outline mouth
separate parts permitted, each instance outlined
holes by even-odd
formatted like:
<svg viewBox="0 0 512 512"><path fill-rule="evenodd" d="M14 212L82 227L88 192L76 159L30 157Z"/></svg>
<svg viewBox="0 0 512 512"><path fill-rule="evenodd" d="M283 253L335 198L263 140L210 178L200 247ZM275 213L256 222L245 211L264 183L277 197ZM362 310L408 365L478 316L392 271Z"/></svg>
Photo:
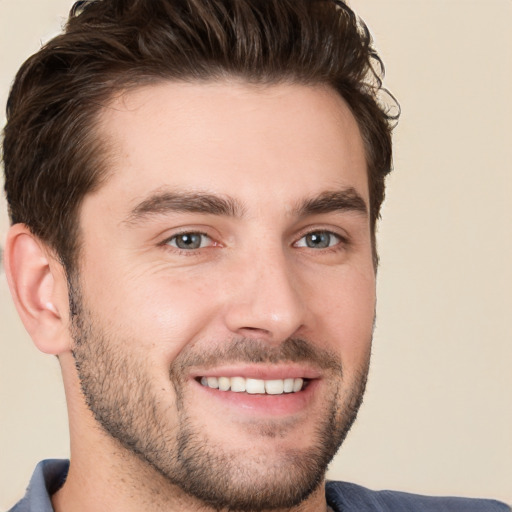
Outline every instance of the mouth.
<svg viewBox="0 0 512 512"><path fill-rule="evenodd" d="M228 391L253 395L275 395L292 394L300 392L306 389L310 383L310 379L306 378L295 378L273 379L266 380L262 379L248 378L237 376L230 377L226 376L202 376L196 378L196 381L204 387L215 389L222 391Z"/></svg>
<svg viewBox="0 0 512 512"><path fill-rule="evenodd" d="M209 405L215 399L218 406L225 407L226 414L249 415L255 418L266 418L288 417L292 415L303 414L318 401L322 394L320 390L323 389L325 377L319 369L310 365L289 363L274 365L262 365L256 364L242 365L238 364L232 365L228 363L221 367L196 369L192 370L190 377L198 393L196 400L206 400Z"/></svg>

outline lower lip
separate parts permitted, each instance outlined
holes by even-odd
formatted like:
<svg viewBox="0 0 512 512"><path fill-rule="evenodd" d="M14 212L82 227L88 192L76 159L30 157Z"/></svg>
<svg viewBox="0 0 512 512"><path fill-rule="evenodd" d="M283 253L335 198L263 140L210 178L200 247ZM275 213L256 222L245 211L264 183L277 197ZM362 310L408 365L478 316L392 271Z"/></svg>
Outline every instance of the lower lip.
<svg viewBox="0 0 512 512"><path fill-rule="evenodd" d="M305 410L311 402L319 384L319 379L314 379L309 381L307 387L303 390L293 393L286 393L277 395L261 394L250 394L243 392L222 391L218 389L206 387L194 380L195 385L212 400L217 400L229 407L236 408L244 411L244 413L271 416L283 416L296 414Z"/></svg>

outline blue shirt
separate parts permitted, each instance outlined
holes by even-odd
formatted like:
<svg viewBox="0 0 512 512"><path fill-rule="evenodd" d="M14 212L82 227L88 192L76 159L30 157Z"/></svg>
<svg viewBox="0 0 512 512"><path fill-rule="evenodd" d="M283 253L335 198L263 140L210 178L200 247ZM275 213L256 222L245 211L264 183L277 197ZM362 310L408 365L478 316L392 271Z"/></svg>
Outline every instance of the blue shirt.
<svg viewBox="0 0 512 512"><path fill-rule="evenodd" d="M335 512L511 512L510 508L505 504L492 500L457 498L448 497L444 498L423 496L400 492L390 491L373 491L357 485L343 482L335 482L329 481L326 485L326 494L327 502ZM68 473L69 461L65 460L44 460L37 465L24 498L15 505L9 512L53 512L50 496L62 486Z"/></svg>

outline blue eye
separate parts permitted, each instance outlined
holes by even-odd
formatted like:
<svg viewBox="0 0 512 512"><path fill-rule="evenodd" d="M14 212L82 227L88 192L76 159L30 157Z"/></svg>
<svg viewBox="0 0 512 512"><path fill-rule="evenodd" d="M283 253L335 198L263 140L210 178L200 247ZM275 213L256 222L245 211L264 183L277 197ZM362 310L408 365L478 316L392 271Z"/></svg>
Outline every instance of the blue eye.
<svg viewBox="0 0 512 512"><path fill-rule="evenodd" d="M316 231L307 234L299 240L296 244L297 247L306 247L316 249L323 249L331 247L336 245L342 240L339 236L331 232L327 231Z"/></svg>
<svg viewBox="0 0 512 512"><path fill-rule="evenodd" d="M211 245L211 239L206 235L202 233L191 232L189 233L183 233L176 235L169 239L166 243L171 246L183 250L190 250L199 249Z"/></svg>

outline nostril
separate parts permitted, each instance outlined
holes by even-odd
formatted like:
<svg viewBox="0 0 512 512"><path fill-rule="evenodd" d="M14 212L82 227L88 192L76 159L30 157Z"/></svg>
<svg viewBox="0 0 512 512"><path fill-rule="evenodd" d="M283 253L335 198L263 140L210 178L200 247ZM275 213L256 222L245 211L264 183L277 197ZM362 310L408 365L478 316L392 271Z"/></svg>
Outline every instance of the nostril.
<svg viewBox="0 0 512 512"><path fill-rule="evenodd" d="M265 293L255 288L248 297L237 297L238 300L232 300L226 304L224 319L227 328L233 333L251 339L261 339L273 343L279 343L288 338L293 336L304 326L305 316L305 309L298 297L284 294L278 292L272 293Z"/></svg>
<svg viewBox="0 0 512 512"><path fill-rule="evenodd" d="M272 336L271 332L268 330L262 328L252 327L242 327L240 328L239 328L238 332L245 337L252 338L256 337L260 338L264 337L265 338L271 338Z"/></svg>

